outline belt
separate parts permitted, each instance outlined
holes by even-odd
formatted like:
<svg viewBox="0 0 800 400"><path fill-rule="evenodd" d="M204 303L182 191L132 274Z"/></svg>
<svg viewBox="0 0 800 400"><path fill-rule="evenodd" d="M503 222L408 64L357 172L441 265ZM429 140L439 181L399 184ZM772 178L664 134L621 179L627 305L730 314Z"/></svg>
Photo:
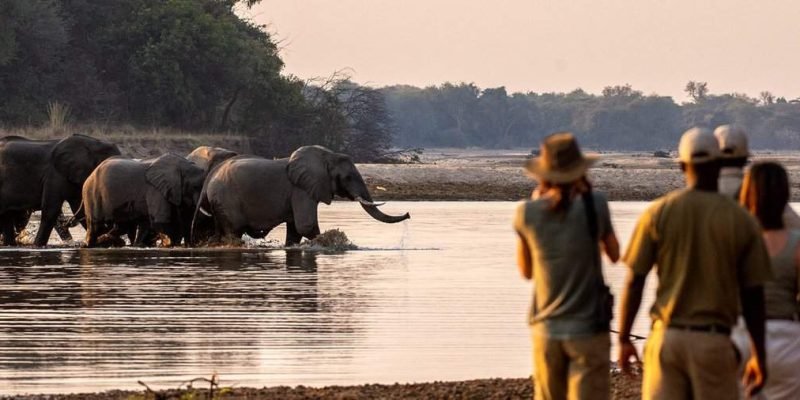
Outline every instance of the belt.
<svg viewBox="0 0 800 400"><path fill-rule="evenodd" d="M689 325L674 323L669 323L668 328L688 331L699 332L713 333L725 335L730 335L731 331L730 327L723 325L716 324L702 325Z"/></svg>
<svg viewBox="0 0 800 400"><path fill-rule="evenodd" d="M769 320L782 320L789 321L800 322L800 314L792 314L794 315L774 316L767 316L766 319Z"/></svg>

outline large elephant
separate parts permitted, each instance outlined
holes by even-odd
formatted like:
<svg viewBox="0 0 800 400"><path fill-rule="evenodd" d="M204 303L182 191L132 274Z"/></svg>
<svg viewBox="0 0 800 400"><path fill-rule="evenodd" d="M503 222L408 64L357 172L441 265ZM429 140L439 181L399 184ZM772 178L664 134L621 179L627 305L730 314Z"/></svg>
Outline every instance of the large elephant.
<svg viewBox="0 0 800 400"><path fill-rule="evenodd" d="M21 213L38 210L42 210L41 223L34 242L37 247L45 246L62 210L63 202L67 201L74 212L78 210L81 200L81 189L84 182L91 172L105 159L121 153L115 145L86 136L76 134L60 140L31 140L17 136L7 137L0 139L0 224L6 245L15 245L15 221L19 221Z"/></svg>
<svg viewBox="0 0 800 400"><path fill-rule="evenodd" d="M137 245L146 245L155 232L168 235L172 244L179 244L183 237L188 239L193 215L205 176L203 169L186 159L174 154L165 154L155 159L139 161L117 157L109 159L100 164L86 181L83 187L83 209L87 224L86 243L87 247L96 247L100 235L110 231L112 235L132 232L137 229L136 238L129 238Z"/></svg>
<svg viewBox="0 0 800 400"><path fill-rule="evenodd" d="M266 236L271 229L283 223L287 225L286 246L296 244L304 237L312 239L320 233L317 214L318 202L329 204L336 195L360 202L365 211L376 220L387 223L395 223L410 218L409 214L394 216L383 214L372 200L366 184L350 158L346 155L333 152L321 146L304 146L295 151L288 159L271 160L254 156L239 156L231 158L221 164L208 175L197 207L196 218L200 213L213 216L217 234L227 239L236 239L246 232L250 237L260 238Z"/></svg>

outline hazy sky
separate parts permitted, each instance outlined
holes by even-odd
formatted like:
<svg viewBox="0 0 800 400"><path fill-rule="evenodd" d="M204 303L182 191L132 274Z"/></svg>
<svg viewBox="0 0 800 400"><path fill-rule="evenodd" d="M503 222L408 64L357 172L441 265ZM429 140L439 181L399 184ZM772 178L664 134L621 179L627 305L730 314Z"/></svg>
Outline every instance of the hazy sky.
<svg viewBox="0 0 800 400"><path fill-rule="evenodd" d="M303 78L329 75L334 71L349 68L354 81L378 86L400 83L420 86L460 81L473 82L482 87L506 86L510 91L569 91L578 87L597 93L606 85L629 83L641 91L675 96L680 101L687 99L682 89L689 80L708 81L711 93L742 92L755 96L764 89L788 98L800 97L800 1L794 0L486 0L265 0L244 14L268 27L282 43L286 71Z"/></svg>

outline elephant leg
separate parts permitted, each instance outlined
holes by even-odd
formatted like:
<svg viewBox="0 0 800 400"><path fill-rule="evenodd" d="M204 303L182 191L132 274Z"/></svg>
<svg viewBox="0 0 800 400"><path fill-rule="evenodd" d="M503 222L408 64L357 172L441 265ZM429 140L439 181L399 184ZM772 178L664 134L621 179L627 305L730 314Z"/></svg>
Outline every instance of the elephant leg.
<svg viewBox="0 0 800 400"><path fill-rule="evenodd" d="M69 220L62 214L60 214L57 219L57 221L54 227L60 239L64 242L70 242L73 238L69 229Z"/></svg>
<svg viewBox="0 0 800 400"><path fill-rule="evenodd" d="M114 224L110 230L101 236L97 239L97 243L103 247L123 247L125 244L124 240L122 240L120 236L122 229L119 224Z"/></svg>
<svg viewBox="0 0 800 400"><path fill-rule="evenodd" d="M133 245L139 247L153 247L157 238L156 231L148 224L139 224L136 235Z"/></svg>
<svg viewBox="0 0 800 400"><path fill-rule="evenodd" d="M301 235L311 240L320 234L317 212L318 202L303 191L299 190L294 190L291 198L293 222L297 232Z"/></svg>
<svg viewBox="0 0 800 400"><path fill-rule="evenodd" d="M2 225L3 243L4 246L17 246L16 237L16 232L13 221L13 213L9 213L8 212L0 216L0 225Z"/></svg>
<svg viewBox="0 0 800 400"><path fill-rule="evenodd" d="M298 232L293 221L286 222L286 235L285 246L287 247L296 245L300 243L302 239L303 235Z"/></svg>
<svg viewBox="0 0 800 400"><path fill-rule="evenodd" d="M98 239L101 228L100 224L93 222L89 222L87 225L86 231L85 246L90 248L97 247L98 243Z"/></svg>
<svg viewBox="0 0 800 400"><path fill-rule="evenodd" d="M64 200L62 197L54 194L58 192L58 188L46 188L43 197L44 198L42 206L40 227L39 228L34 243L35 246L39 247L43 247L47 245L51 233L61 213Z"/></svg>

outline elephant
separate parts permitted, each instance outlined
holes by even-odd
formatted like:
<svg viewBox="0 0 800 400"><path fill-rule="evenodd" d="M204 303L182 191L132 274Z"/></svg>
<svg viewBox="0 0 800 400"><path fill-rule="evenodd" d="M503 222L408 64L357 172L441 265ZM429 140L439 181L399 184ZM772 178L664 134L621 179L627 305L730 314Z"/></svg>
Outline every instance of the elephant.
<svg viewBox="0 0 800 400"><path fill-rule="evenodd" d="M202 168L203 168L206 174L222 162L230 158L239 155L236 152L222 148L206 146L200 146L191 152L186 158Z"/></svg>
<svg viewBox="0 0 800 400"><path fill-rule="evenodd" d="M84 135L75 134L59 140L32 140L17 136L11 136L0 139L0 227L2 231L5 245L15 245L15 224L19 223L22 213L42 210L41 223L33 244L38 247L45 246L56 223L61 214L64 201L68 202L74 213L78 211L81 201L81 189L85 180L102 161L110 157L121 154L116 145Z"/></svg>
<svg viewBox="0 0 800 400"><path fill-rule="evenodd" d="M305 146L298 149L288 158L272 160L254 156L237 156L224 161L210 173L206 179L195 214L196 219L200 213L213 217L217 236L225 240L238 239L245 233L254 238L263 238L276 226L286 222L287 230L285 244L289 246L299 243L303 237L313 240L320 232L317 214L318 203L330 204L336 195L360 202L365 211L376 220L387 223L396 223L408 219L411 215L393 216L384 214L372 200L366 184L348 155L333 152L321 146Z"/></svg>
<svg viewBox="0 0 800 400"><path fill-rule="evenodd" d="M215 168L224 161L239 154L235 152L224 148L205 146L200 146L191 152L186 158L202 168L203 168L206 174ZM208 243L214 234L214 224L212 219L202 214L194 216L193 224L192 241L194 245L200 243Z"/></svg>
<svg viewBox="0 0 800 400"><path fill-rule="evenodd" d="M111 158L100 164L88 178L83 186L83 201L82 208L85 215L87 228L85 246L96 247L101 234L105 233L113 239L121 234L128 234L133 243L140 246L151 244L155 234L166 234L170 239L171 246L179 244L184 237L188 239L191 226L191 221L205 177L205 172L192 162L176 154L168 153L154 159L139 161L117 157ZM132 232L137 231L133 239Z"/></svg>

